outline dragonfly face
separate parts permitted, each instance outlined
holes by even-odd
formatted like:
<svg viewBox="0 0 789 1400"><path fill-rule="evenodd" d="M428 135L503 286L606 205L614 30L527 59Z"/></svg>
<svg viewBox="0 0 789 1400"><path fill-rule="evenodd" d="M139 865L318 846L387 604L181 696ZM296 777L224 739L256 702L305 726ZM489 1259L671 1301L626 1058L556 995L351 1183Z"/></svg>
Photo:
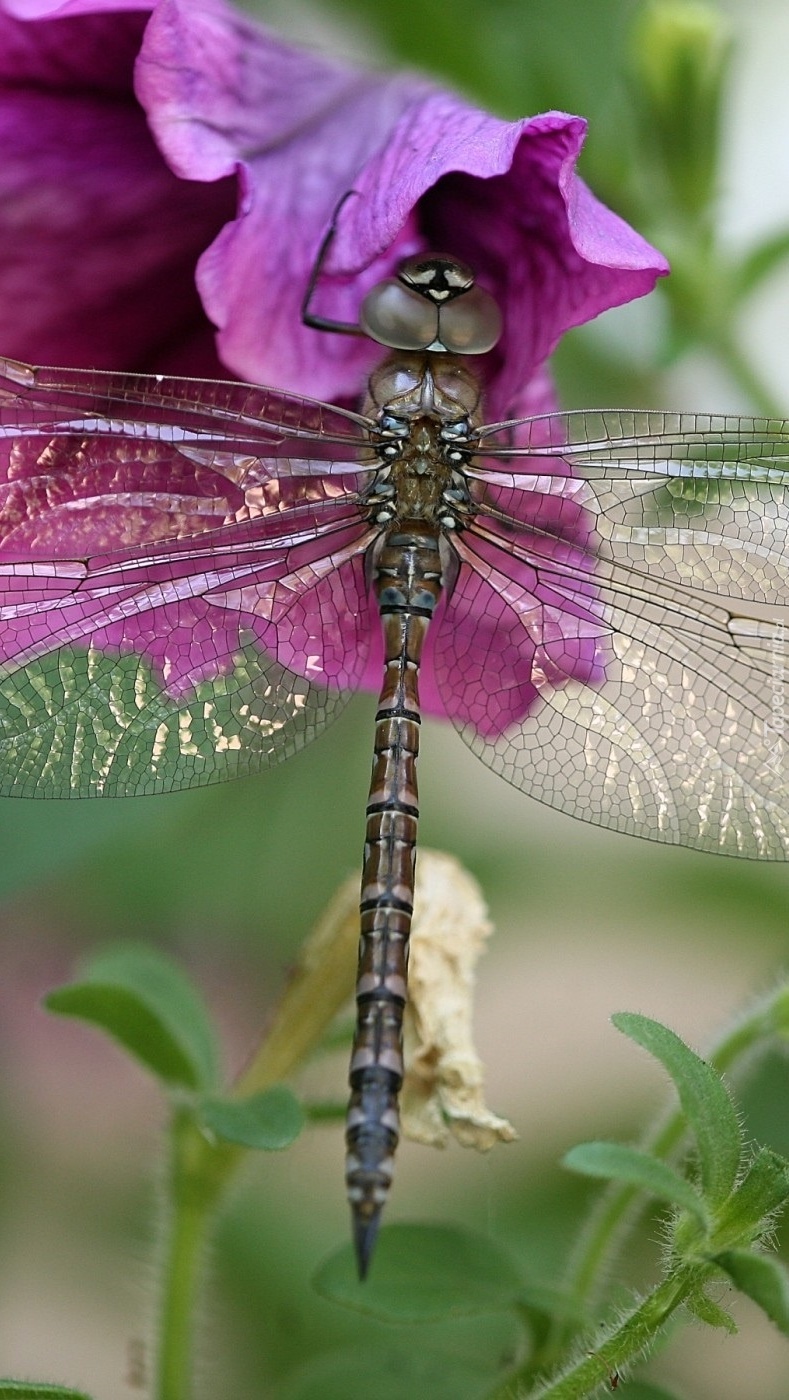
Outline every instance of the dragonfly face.
<svg viewBox="0 0 789 1400"><path fill-rule="evenodd" d="M324 727L366 675L370 650L383 649L361 903L362 938L348 1131L348 1180L360 1269L365 1270L391 1177L402 1063L400 1043L417 824L416 768L421 700L444 709L478 757L513 784L575 817L668 843L766 860L789 855L789 791L783 729L783 658L789 618L789 424L702 414L580 412L484 424L479 381L461 353L479 354L497 338L499 313L461 265L434 255L414 261L366 300L364 326L392 349L372 378L361 414L251 385L27 366L0 360L0 791L23 796L97 796L162 792L251 772L286 759Z"/></svg>
<svg viewBox="0 0 789 1400"><path fill-rule="evenodd" d="M431 254L408 259L401 264L396 278L388 279L374 287L362 303L359 326L371 338L392 349L417 350L464 355L478 355L492 349L500 337L502 329L501 313L493 297L475 285L474 273L466 265L444 255Z"/></svg>

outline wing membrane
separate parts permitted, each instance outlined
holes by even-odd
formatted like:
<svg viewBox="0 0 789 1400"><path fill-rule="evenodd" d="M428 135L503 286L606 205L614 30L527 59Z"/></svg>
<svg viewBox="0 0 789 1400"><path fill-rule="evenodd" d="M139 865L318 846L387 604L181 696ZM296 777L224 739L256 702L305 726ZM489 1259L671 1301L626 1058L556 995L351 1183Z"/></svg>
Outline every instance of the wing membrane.
<svg viewBox="0 0 789 1400"><path fill-rule="evenodd" d="M478 477L483 496L477 521L458 543L462 569L435 653L439 682L455 723L475 753L510 782L565 812L613 829L698 849L763 858L789 857L789 759L784 738L785 658L789 635L789 429L785 423L691 415L561 414L527 425L533 442L500 451L493 441L524 429L522 423L486 428ZM480 586L484 588L485 627L478 626ZM473 680L461 693L456 677L463 672ZM501 638L506 637L507 661L502 663ZM483 712L484 685L493 685Z"/></svg>
<svg viewBox="0 0 789 1400"><path fill-rule="evenodd" d="M771 480L785 485L784 472L789 471L789 420L650 410L578 410L486 425L477 433L481 452L508 460L515 471L518 458L563 458L581 475L593 475L597 468L610 475L609 464L617 464L621 472L649 470L663 475L696 477L707 480L730 476L751 480Z"/></svg>
<svg viewBox="0 0 789 1400"><path fill-rule="evenodd" d="M367 419L348 410L301 397L243 383L126 373L35 367L0 358L0 438L18 439L29 436L105 436L175 445L192 444L224 451L251 451L270 457L281 455L298 458L293 442L320 444L322 461L349 455L347 450L358 446L370 424Z"/></svg>
<svg viewBox="0 0 789 1400"><path fill-rule="evenodd" d="M339 409L245 385L80 371L35 370L5 360L0 371L0 790L13 794L55 796L144 793L210 782L279 762L313 737L339 710L363 673L370 628L363 558L370 537L358 496L365 479L363 421Z"/></svg>
<svg viewBox="0 0 789 1400"><path fill-rule="evenodd" d="M371 630L363 559L375 533L366 523L363 491L373 465L367 418L313 401L240 384L31 368L2 360L0 370L0 762L6 792L58 795L160 791L248 772L287 757L331 718L362 675ZM476 753L510 781L573 815L655 839L765 858L789 856L789 801L782 722L783 651L788 615L789 426L785 421L705 415L606 411L517 420L480 429L471 475L479 507L475 522L456 539L459 573L432 653L446 709Z"/></svg>

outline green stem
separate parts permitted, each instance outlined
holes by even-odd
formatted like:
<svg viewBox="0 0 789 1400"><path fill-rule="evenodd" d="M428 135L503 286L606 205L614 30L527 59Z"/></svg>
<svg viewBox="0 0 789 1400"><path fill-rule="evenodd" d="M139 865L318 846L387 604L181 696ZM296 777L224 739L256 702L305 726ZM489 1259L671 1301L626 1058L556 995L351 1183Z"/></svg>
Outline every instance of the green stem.
<svg viewBox="0 0 789 1400"><path fill-rule="evenodd" d="M773 419L782 419L786 417L786 409L776 402L771 392L763 383L740 349L728 334L705 340L707 350L719 361L729 376L747 395L757 413Z"/></svg>
<svg viewBox="0 0 789 1400"><path fill-rule="evenodd" d="M248 1154L249 1148L225 1142L212 1142L197 1128L191 1108L182 1104L173 1114L169 1198L170 1218L162 1278L162 1314L159 1323L159 1346L155 1400L190 1400L192 1378L193 1321L198 1300L203 1249L208 1227L224 1186ZM347 957L358 941L358 897L355 890L349 898L344 889L334 900L302 952L301 960L282 998L278 1012L254 1058L233 1090L240 1097L261 1091L286 1078L314 1048L353 990L348 974L354 959ZM315 1106L314 1118L329 1117L328 1107Z"/></svg>
<svg viewBox="0 0 789 1400"><path fill-rule="evenodd" d="M666 1280L638 1304L628 1316L613 1327L595 1349L567 1369L559 1378L540 1387L532 1393L531 1400L582 1400L604 1384L608 1384L651 1347L660 1331L672 1314L699 1286L703 1273L696 1267L684 1267Z"/></svg>
<svg viewBox="0 0 789 1400"><path fill-rule="evenodd" d="M163 1265L155 1400L189 1400L192 1383L192 1358L195 1308L199 1298L201 1264L207 1231L224 1186L248 1154L249 1148L225 1142L212 1142L199 1130L190 1107L182 1104L173 1114L169 1198L170 1220ZM355 889L350 895L342 888L303 949L301 960L282 998L278 1012L254 1058L233 1089L238 1098L261 1091L286 1078L319 1043L331 1021L352 993L349 970L354 962L348 955L358 941L358 897ZM314 1118L329 1117L328 1107L315 1106Z"/></svg>
<svg viewBox="0 0 789 1400"><path fill-rule="evenodd" d="M599 1279L609 1273L611 1257L635 1215L631 1208L642 1203L643 1197L636 1188L614 1184L602 1196L593 1211L569 1270L567 1290L578 1313L588 1311L594 1299ZM758 1003L749 1014L731 1028L718 1043L709 1057L711 1063L721 1073L726 1072L758 1045L778 1034L786 1038L786 1005L789 995L788 986L782 985ZM665 1158L679 1145L686 1130L686 1120L681 1111L675 1110L657 1124L645 1137L643 1146L655 1156ZM560 1324L552 1336L544 1361L549 1362L561 1354L569 1333L567 1324Z"/></svg>
<svg viewBox="0 0 789 1400"><path fill-rule="evenodd" d="M199 1294L201 1266L207 1229L214 1203L215 1193L210 1163L210 1150L196 1130L190 1109L177 1108L173 1118L170 1181L170 1221L162 1272L161 1307L155 1400L189 1400L192 1391L193 1349L196 1308Z"/></svg>

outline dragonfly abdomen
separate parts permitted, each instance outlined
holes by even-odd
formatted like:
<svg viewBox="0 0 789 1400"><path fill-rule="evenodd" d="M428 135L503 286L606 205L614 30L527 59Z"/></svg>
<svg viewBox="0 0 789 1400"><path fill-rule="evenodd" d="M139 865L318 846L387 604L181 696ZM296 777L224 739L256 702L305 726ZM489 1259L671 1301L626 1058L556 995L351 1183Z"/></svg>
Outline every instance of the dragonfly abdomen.
<svg viewBox="0 0 789 1400"><path fill-rule="evenodd" d="M437 528L420 520L390 525L377 557L374 578L384 637L384 676L376 720L373 766L367 811L361 898L361 927L357 990L357 1023L350 1073L351 1097L348 1110L346 1176L360 1276L364 1277L375 1240L380 1214L390 1190L394 1154L399 1136L398 1094L403 1080L402 1026L407 986L408 943L412 917L418 813L417 770L420 718L418 672L429 622L442 593L442 575Z"/></svg>

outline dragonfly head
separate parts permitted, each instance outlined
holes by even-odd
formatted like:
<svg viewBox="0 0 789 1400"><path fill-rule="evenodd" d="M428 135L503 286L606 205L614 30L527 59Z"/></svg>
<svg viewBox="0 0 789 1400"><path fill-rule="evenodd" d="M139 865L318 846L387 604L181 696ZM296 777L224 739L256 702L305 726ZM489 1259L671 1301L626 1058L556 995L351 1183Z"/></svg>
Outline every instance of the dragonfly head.
<svg viewBox="0 0 789 1400"><path fill-rule="evenodd" d="M361 329L374 340L391 349L474 355L485 353L497 343L502 331L501 312L493 297L475 284L474 274L467 265L448 255L430 253L412 257L401 263L397 276L376 284L363 301L360 316Z"/></svg>

